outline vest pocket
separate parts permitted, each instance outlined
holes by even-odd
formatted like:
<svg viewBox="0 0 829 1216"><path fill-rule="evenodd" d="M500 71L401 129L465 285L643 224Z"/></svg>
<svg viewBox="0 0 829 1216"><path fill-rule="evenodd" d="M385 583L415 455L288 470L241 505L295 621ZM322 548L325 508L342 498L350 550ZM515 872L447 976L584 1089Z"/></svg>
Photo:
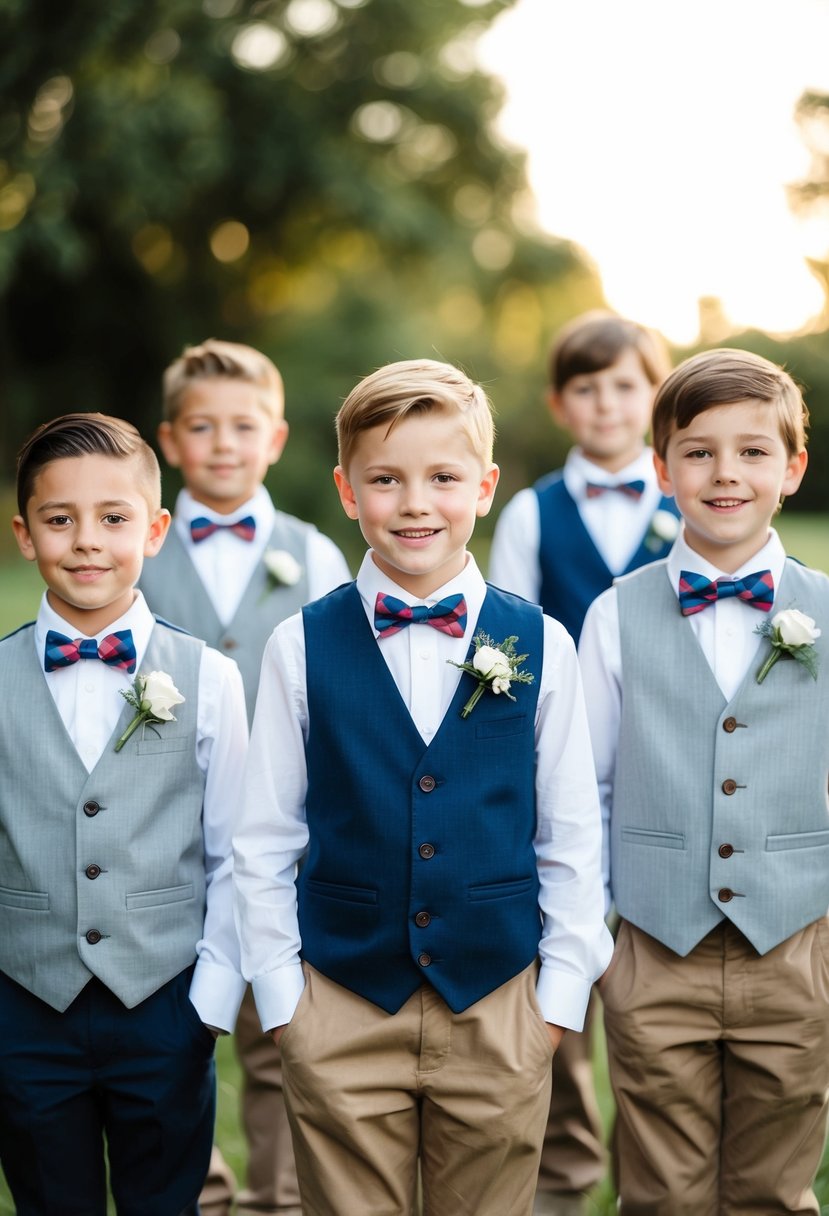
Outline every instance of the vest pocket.
<svg viewBox="0 0 829 1216"><path fill-rule="evenodd" d="M308 878L305 883L307 893L327 898L351 903L378 904L378 893L376 889L349 886L341 884L329 883L316 879Z"/></svg>
<svg viewBox="0 0 829 1216"><path fill-rule="evenodd" d="M808 848L819 848L829 846L829 830L821 830L807 832L766 836L766 851L777 851Z"/></svg>
<svg viewBox="0 0 829 1216"><path fill-rule="evenodd" d="M195 746L192 736L164 738L143 738L136 743L136 751L138 755L149 754L156 754L166 752L180 752Z"/></svg>
<svg viewBox="0 0 829 1216"><path fill-rule="evenodd" d="M18 909L40 911L48 911L50 904L48 893L25 891L0 887L0 905Z"/></svg>
<svg viewBox="0 0 829 1216"><path fill-rule="evenodd" d="M527 726L528 718L526 714L522 714L500 719L493 719L476 723L476 738L488 738L503 737L523 733Z"/></svg>
<svg viewBox="0 0 829 1216"><path fill-rule="evenodd" d="M632 828L622 828L621 839L626 843L683 850L685 849L685 838L683 834L662 832L652 830Z"/></svg>
<svg viewBox="0 0 829 1216"><path fill-rule="evenodd" d="M126 893L126 910L136 910L191 900L195 897L193 884L185 884L180 886L137 893Z"/></svg>
<svg viewBox="0 0 829 1216"><path fill-rule="evenodd" d="M470 901L480 901L501 899L523 894L532 889L536 880L534 875L521 879L476 885L468 888L468 897Z"/></svg>

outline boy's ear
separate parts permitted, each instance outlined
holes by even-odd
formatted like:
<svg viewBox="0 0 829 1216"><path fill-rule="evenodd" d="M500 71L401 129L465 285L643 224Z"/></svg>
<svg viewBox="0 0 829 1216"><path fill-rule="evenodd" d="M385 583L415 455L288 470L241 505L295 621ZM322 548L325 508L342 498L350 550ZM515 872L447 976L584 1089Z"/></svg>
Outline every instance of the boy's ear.
<svg viewBox="0 0 829 1216"><path fill-rule="evenodd" d="M567 429L569 424L560 393L554 389L550 388L547 393L547 402L548 408L555 423L562 428Z"/></svg>
<svg viewBox="0 0 829 1216"><path fill-rule="evenodd" d="M665 461L654 451L653 457L653 461L659 487L663 495L670 497L674 497L674 490Z"/></svg>
<svg viewBox="0 0 829 1216"><path fill-rule="evenodd" d="M19 515L15 515L12 520L12 526L18 546L23 557L29 561L36 561L36 554L28 527L23 517Z"/></svg>
<svg viewBox="0 0 829 1216"><path fill-rule="evenodd" d="M476 516L481 517L486 516L490 511L493 501L500 474L499 466L492 464L485 473L480 483L478 501L476 507Z"/></svg>
<svg viewBox="0 0 829 1216"><path fill-rule="evenodd" d="M144 548L144 557L154 557L162 547L171 523L171 514L167 509L161 508L155 516L151 519Z"/></svg>
<svg viewBox="0 0 829 1216"><path fill-rule="evenodd" d="M281 456L288 438L289 430L289 425L285 419L281 419L274 424L269 449L269 464L273 465L278 462Z"/></svg>
<svg viewBox="0 0 829 1216"><path fill-rule="evenodd" d="M349 518L355 520L359 520L359 510L355 494L343 467L338 465L334 470L333 475L343 509Z"/></svg>
<svg viewBox="0 0 829 1216"><path fill-rule="evenodd" d="M175 468L179 467L180 461L178 446L173 433L172 424L168 421L162 421L159 425L157 432L157 440L167 464L171 467Z"/></svg>
<svg viewBox="0 0 829 1216"><path fill-rule="evenodd" d="M800 485L806 470L808 462L808 452L804 449L790 458L788 462L781 490L781 497L787 497L795 493Z"/></svg>

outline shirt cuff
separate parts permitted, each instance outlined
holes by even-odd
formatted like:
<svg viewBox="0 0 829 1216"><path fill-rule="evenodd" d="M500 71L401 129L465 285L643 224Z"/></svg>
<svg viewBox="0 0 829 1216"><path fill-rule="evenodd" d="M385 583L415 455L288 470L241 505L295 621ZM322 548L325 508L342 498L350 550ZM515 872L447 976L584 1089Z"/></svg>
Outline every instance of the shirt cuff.
<svg viewBox="0 0 829 1216"><path fill-rule="evenodd" d="M190 999L203 1023L225 1033L232 1033L246 987L244 978L235 970L205 959L200 959L196 964L189 992Z"/></svg>
<svg viewBox="0 0 829 1216"><path fill-rule="evenodd" d="M582 1031L592 984L581 977L546 966L542 962L536 988L536 996L545 1021L575 1031Z"/></svg>
<svg viewBox="0 0 829 1216"><path fill-rule="evenodd" d="M257 1010L263 1030L268 1031L290 1022L305 986L305 981L301 963L297 961L252 979L252 986Z"/></svg>

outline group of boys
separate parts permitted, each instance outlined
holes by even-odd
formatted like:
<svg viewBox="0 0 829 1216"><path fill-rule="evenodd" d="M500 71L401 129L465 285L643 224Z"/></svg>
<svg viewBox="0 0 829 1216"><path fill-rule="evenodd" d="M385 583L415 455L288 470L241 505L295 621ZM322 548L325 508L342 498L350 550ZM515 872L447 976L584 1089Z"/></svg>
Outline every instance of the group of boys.
<svg viewBox="0 0 829 1216"><path fill-rule="evenodd" d="M255 350L213 340L188 350L167 370L160 448L185 481L170 526L153 451L128 424L96 414L70 414L39 427L18 455L17 542L47 584L36 620L0 643L6 713L0 717L0 1161L21 1216L105 1216L107 1173L119 1216L178 1216L202 1211L228 1213L234 1196L212 1144L215 1036L237 1028L251 1164L237 1210L301 1216L474 1216L585 1212L603 1165L583 1022L599 979L616 1107L614 1170L622 1216L753 1216L819 1212L812 1186L823 1146L829 1088L829 746L820 623L829 619L829 579L787 558L770 521L806 471L806 406L789 375L764 359L737 351L707 351L669 373L660 344L643 328L603 313L578 320L553 349L550 409L576 441L563 470L516 496L500 516L487 584L466 547L498 484L491 409L483 390L455 367L425 359L388 364L357 384L337 414L336 492L370 547L353 582L340 551L315 529L275 509L262 481L287 441L279 373ZM615 949L605 919L613 908L620 918Z"/></svg>

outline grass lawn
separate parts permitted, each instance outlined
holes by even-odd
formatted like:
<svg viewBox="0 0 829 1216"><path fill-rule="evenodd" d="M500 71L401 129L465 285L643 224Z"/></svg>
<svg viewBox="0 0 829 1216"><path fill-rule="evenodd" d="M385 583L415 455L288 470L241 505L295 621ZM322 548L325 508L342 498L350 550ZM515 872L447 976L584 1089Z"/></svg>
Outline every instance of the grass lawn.
<svg viewBox="0 0 829 1216"><path fill-rule="evenodd" d="M245 1146L238 1119L239 1073L231 1041L225 1038L219 1041L217 1052L219 1080L219 1110L217 1126L217 1139L228 1161L241 1179L244 1170ZM42 587L35 567L9 554L0 564L0 636L35 616ZM777 525L788 551L805 563L829 572L829 517L792 514L782 516ZM596 1053L596 1071L600 1102L606 1123L612 1119L612 1100L609 1090L602 1043L600 1035ZM826 1152L818 1182L818 1192L823 1216L829 1216L829 1151ZM597 1214L608 1216L616 1209L609 1185L604 1185L595 1197ZM7 1216L15 1211L0 1178L0 1216ZM478 561L485 567L486 554L478 551Z"/></svg>

